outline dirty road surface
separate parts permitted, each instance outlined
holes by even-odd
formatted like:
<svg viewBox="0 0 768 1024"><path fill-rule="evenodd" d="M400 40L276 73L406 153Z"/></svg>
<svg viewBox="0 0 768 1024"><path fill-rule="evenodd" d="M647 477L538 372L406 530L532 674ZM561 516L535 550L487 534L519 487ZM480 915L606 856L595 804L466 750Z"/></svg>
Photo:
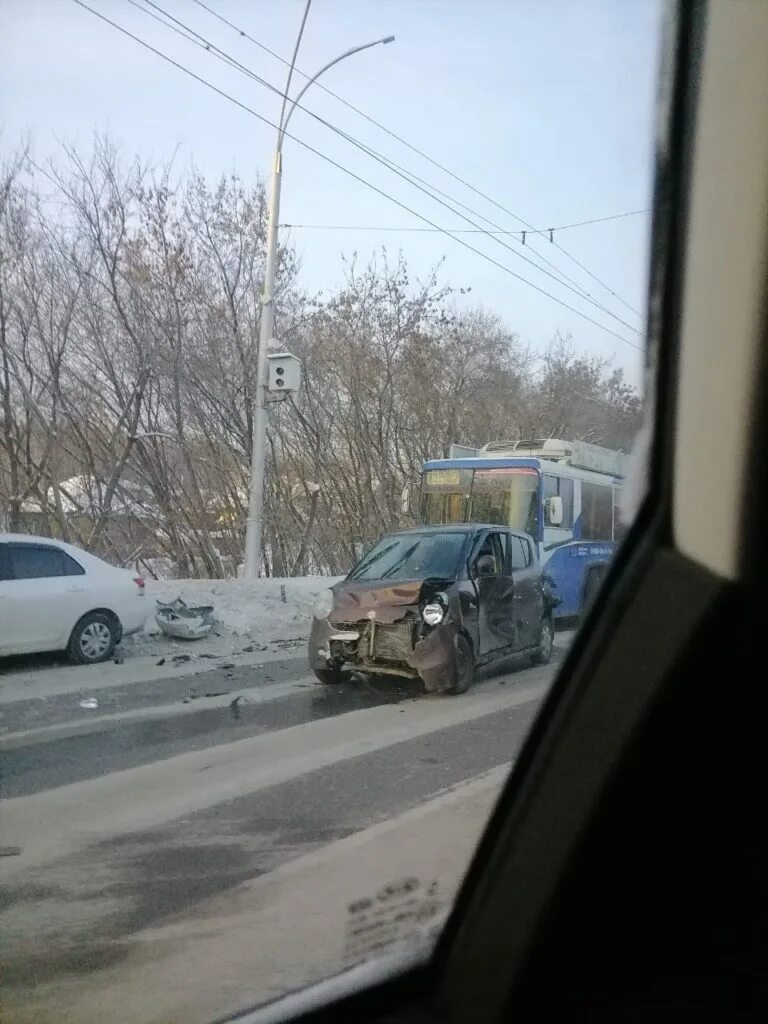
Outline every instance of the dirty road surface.
<svg viewBox="0 0 768 1024"><path fill-rule="evenodd" d="M164 678L126 683L90 675L87 689L58 685L48 695L37 685L31 697L16 688L4 697L0 678L0 828L3 836L0 863L0 927L4 936L4 983L13 1020L27 1020L19 1007L40 986L57 997L33 1007L37 1020L55 1020L60 989L119 965L145 933L191 915L213 897L222 897L298 858L402 814L515 759L568 641L560 638L552 666L534 668L523 658L481 676L469 694L454 698L424 696L417 684L390 678L327 687L316 684L306 669L303 647L282 652L263 664L238 665L226 662L202 672L175 673L170 665Z"/></svg>

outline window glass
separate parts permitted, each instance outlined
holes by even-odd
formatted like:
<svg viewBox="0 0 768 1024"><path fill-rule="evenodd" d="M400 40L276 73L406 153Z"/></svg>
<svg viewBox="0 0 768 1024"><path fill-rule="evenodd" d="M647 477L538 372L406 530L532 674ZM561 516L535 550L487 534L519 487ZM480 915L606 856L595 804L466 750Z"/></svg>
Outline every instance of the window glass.
<svg viewBox="0 0 768 1024"><path fill-rule="evenodd" d="M85 574L83 568L61 549L40 545L10 544L9 550L15 577L21 579L43 578Z"/></svg>
<svg viewBox="0 0 768 1024"><path fill-rule="evenodd" d="M494 536L495 542L498 546L499 572L504 573L509 571L510 562L509 543L509 535L505 533L496 533Z"/></svg>
<svg viewBox="0 0 768 1024"><path fill-rule="evenodd" d="M543 499L558 495L562 500L563 512L562 521L557 528L570 529L573 525L574 481L567 477L560 477L550 474L544 476L543 487Z"/></svg>
<svg viewBox="0 0 768 1024"><path fill-rule="evenodd" d="M470 520L470 498L472 486L472 470L449 469L447 470L429 470L422 473L420 513L422 522L431 525L437 525L466 522Z"/></svg>
<svg viewBox="0 0 768 1024"><path fill-rule="evenodd" d="M621 501L621 487L613 487L613 539L620 542L625 537L627 530L626 524L623 519L620 503Z"/></svg>
<svg viewBox="0 0 768 1024"><path fill-rule="evenodd" d="M563 510L563 520L560 527L564 528L571 529L573 525L574 491L574 481L570 478L562 476L559 480L559 494L562 500Z"/></svg>
<svg viewBox="0 0 768 1024"><path fill-rule="evenodd" d="M527 542L516 536L511 536L512 570L515 571L525 569L529 563L529 547Z"/></svg>
<svg viewBox="0 0 768 1024"><path fill-rule="evenodd" d="M5 544L0 544L0 580L8 580L13 578L13 573L9 557L7 553L7 548Z"/></svg>
<svg viewBox="0 0 768 1024"><path fill-rule="evenodd" d="M582 482L582 490L581 535L584 540L601 540L610 541L612 537L613 503L612 487L608 486L596 485L590 482Z"/></svg>
<svg viewBox="0 0 768 1024"><path fill-rule="evenodd" d="M472 485L471 504L471 520L476 523L500 524L536 535L538 520L539 474L533 469L490 469L475 471Z"/></svg>
<svg viewBox="0 0 768 1024"><path fill-rule="evenodd" d="M385 538L366 555L351 572L348 578L355 581L374 580L399 580L427 578L433 576L440 578L454 578L458 567L459 557L466 541L466 534L458 533L416 533L395 535Z"/></svg>

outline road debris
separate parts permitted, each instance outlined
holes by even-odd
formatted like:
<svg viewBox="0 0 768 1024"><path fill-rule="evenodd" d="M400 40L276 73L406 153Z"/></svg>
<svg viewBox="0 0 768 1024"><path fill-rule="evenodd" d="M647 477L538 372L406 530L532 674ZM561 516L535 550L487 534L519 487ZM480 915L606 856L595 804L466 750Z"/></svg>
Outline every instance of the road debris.
<svg viewBox="0 0 768 1024"><path fill-rule="evenodd" d="M181 597L177 597L173 602L165 603L158 600L155 615L155 621L165 635L181 639L190 640L200 639L208 636L213 629L215 622L213 605L189 606Z"/></svg>

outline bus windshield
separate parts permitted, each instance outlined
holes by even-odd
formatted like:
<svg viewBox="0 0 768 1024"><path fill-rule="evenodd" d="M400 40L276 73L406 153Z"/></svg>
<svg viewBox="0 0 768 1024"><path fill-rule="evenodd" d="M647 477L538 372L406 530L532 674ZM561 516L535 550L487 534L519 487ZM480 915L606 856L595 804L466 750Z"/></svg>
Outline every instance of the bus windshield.
<svg viewBox="0 0 768 1024"><path fill-rule="evenodd" d="M536 469L525 467L486 469L438 469L425 471L422 476L420 521L426 525L472 522L495 524L526 532L535 538L538 534L538 499L539 475Z"/></svg>

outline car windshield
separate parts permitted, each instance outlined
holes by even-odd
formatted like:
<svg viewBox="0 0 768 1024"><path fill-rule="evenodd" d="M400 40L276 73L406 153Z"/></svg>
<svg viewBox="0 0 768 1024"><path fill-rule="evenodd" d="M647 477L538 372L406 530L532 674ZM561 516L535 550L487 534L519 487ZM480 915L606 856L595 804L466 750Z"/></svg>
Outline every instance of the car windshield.
<svg viewBox="0 0 768 1024"><path fill-rule="evenodd" d="M455 577L466 538L466 533L437 533L431 532L394 535L382 540L362 559L349 575L348 579L357 581L423 579L434 577L442 579L451 579Z"/></svg>

